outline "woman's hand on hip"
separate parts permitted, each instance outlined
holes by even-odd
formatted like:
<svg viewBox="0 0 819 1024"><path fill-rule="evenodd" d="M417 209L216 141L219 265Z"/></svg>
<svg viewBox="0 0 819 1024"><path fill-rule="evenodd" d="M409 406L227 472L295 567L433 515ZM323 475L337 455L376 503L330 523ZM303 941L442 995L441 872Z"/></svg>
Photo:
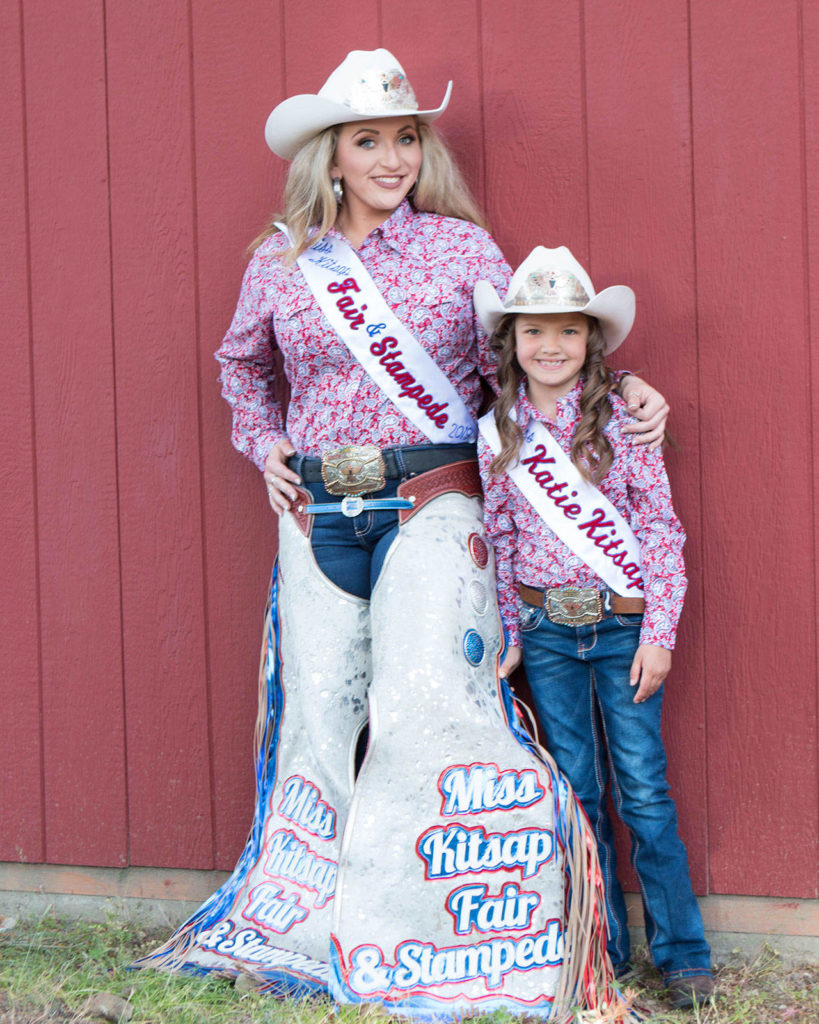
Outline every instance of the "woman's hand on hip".
<svg viewBox="0 0 819 1024"><path fill-rule="evenodd" d="M295 453L295 449L289 439L285 437L271 447L266 460L264 472L264 477L271 506L278 515L290 509L291 503L297 496L293 484L298 485L301 481L297 474L287 466L286 459Z"/></svg>
<svg viewBox="0 0 819 1024"><path fill-rule="evenodd" d="M637 649L630 671L630 683L631 687L638 686L638 691L634 698L634 703L642 703L653 695L659 688L669 673L671 666L671 651L658 645L642 644Z"/></svg>
<svg viewBox="0 0 819 1024"><path fill-rule="evenodd" d="M641 379L632 375L626 375L621 382L620 391L629 413L637 418L640 422L636 424L629 424L623 427L623 432L635 434L632 444L648 444L652 450L660 446L663 441L668 417L670 409L665 397L659 392Z"/></svg>

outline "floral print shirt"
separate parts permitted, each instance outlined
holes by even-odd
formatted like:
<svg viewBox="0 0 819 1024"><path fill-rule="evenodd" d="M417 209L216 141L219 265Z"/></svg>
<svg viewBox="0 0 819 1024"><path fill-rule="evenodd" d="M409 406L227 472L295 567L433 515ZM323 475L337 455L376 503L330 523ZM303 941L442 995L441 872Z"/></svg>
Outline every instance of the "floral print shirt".
<svg viewBox="0 0 819 1024"><path fill-rule="evenodd" d="M608 396L614 413L604 431L614 450L614 463L597 487L626 519L639 541L646 603L639 642L673 649L687 583L682 553L685 533L675 513L661 451L648 451L646 445L633 445L620 428L633 421L618 394ZM566 586L605 589L604 581L551 530L507 474L495 475L488 470L494 455L483 436L479 435L478 451L485 498L485 521L489 539L494 546L501 616L512 646L521 646L518 582L540 589ZM568 456L580 415L579 402L583 384L582 378L567 396L558 400L556 421L551 420L533 406L526 394L525 379L521 385L516 406L517 421L524 433L531 420L541 420Z"/></svg>
<svg viewBox="0 0 819 1024"><path fill-rule="evenodd" d="M263 470L269 448L287 434L297 451L312 456L349 444L373 443L382 448L429 443L427 436L403 416L367 374L327 322L298 268L287 268L278 257L288 245L283 235L277 234L265 240L255 252L245 273L236 313L216 356L221 365L222 393L233 409L233 445ZM414 211L405 200L383 224L366 237L357 253L389 305L444 372L475 416L482 397L479 374L495 389L494 358L473 312L472 293L477 280L486 279L504 293L511 271L496 244L486 232L470 222ZM280 351L291 395L286 420L275 390L274 349Z"/></svg>

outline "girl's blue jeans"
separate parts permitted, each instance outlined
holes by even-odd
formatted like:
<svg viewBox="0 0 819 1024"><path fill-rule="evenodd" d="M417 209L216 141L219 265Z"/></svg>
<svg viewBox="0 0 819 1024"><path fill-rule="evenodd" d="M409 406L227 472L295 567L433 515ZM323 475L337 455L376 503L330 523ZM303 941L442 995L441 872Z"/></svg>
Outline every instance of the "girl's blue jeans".
<svg viewBox="0 0 819 1024"><path fill-rule="evenodd" d="M630 949L625 900L617 878L612 826L606 808L605 795L609 774L615 807L631 834L631 858L640 882L648 943L654 963L666 979L710 972L710 949L705 939L701 914L691 887L686 849L678 834L676 810L666 780L666 757L660 730L663 688L642 704L632 702L637 690L629 685L629 670L639 642L641 616L608 616L597 624L577 627L551 623L542 608L521 604L524 664L547 748L570 781L588 815L597 838L600 861L606 888L609 932L608 949L615 971L629 963Z"/></svg>

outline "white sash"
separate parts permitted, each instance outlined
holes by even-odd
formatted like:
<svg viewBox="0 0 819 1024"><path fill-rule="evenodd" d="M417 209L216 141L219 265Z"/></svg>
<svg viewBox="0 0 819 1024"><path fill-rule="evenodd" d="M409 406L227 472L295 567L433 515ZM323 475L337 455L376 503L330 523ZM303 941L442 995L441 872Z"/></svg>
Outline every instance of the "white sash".
<svg viewBox="0 0 819 1024"><path fill-rule="evenodd" d="M526 433L517 465L507 470L509 476L553 532L576 554L617 594L639 596L643 595L639 542L623 516L595 486L585 480L543 423L535 422ZM480 418L479 429L496 456L502 450L493 412Z"/></svg>
<svg viewBox="0 0 819 1024"><path fill-rule="evenodd" d="M352 247L343 240L325 236L301 255L297 262L318 304L334 330L372 379L407 419L435 443L460 443L475 441L477 426L467 407L447 377L390 308ZM284 224L276 224L286 234Z"/></svg>

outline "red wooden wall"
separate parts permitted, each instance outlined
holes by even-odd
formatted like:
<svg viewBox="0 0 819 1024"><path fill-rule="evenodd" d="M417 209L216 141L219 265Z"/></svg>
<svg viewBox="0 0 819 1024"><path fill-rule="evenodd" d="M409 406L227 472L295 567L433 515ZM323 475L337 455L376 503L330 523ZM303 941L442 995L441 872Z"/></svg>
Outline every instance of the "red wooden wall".
<svg viewBox="0 0 819 1024"><path fill-rule="evenodd" d="M277 201L284 167L263 144L264 117L284 95L316 90L350 47L389 46L405 63L422 103L437 103L448 78L456 80L453 103L440 123L486 207L502 248L515 263L535 244L569 244L601 286L623 281L638 291L638 322L620 362L643 372L670 397L680 452L668 456L678 506L689 533L690 590L666 706L673 784L699 892L798 897L817 896L816 462L811 324L819 322L819 193L808 185L819 174L819 7L808 2L749 0L568 0L563 4L347 0L248 0L237 8L207 0L75 0L70 4L22 0L1 8L2 150L0 176L4 399L0 405L3 544L0 548L0 860L72 864L231 867L243 843L252 810L251 738L262 611L274 544L274 525L257 471L232 450L212 354L232 314L248 243Z"/></svg>

